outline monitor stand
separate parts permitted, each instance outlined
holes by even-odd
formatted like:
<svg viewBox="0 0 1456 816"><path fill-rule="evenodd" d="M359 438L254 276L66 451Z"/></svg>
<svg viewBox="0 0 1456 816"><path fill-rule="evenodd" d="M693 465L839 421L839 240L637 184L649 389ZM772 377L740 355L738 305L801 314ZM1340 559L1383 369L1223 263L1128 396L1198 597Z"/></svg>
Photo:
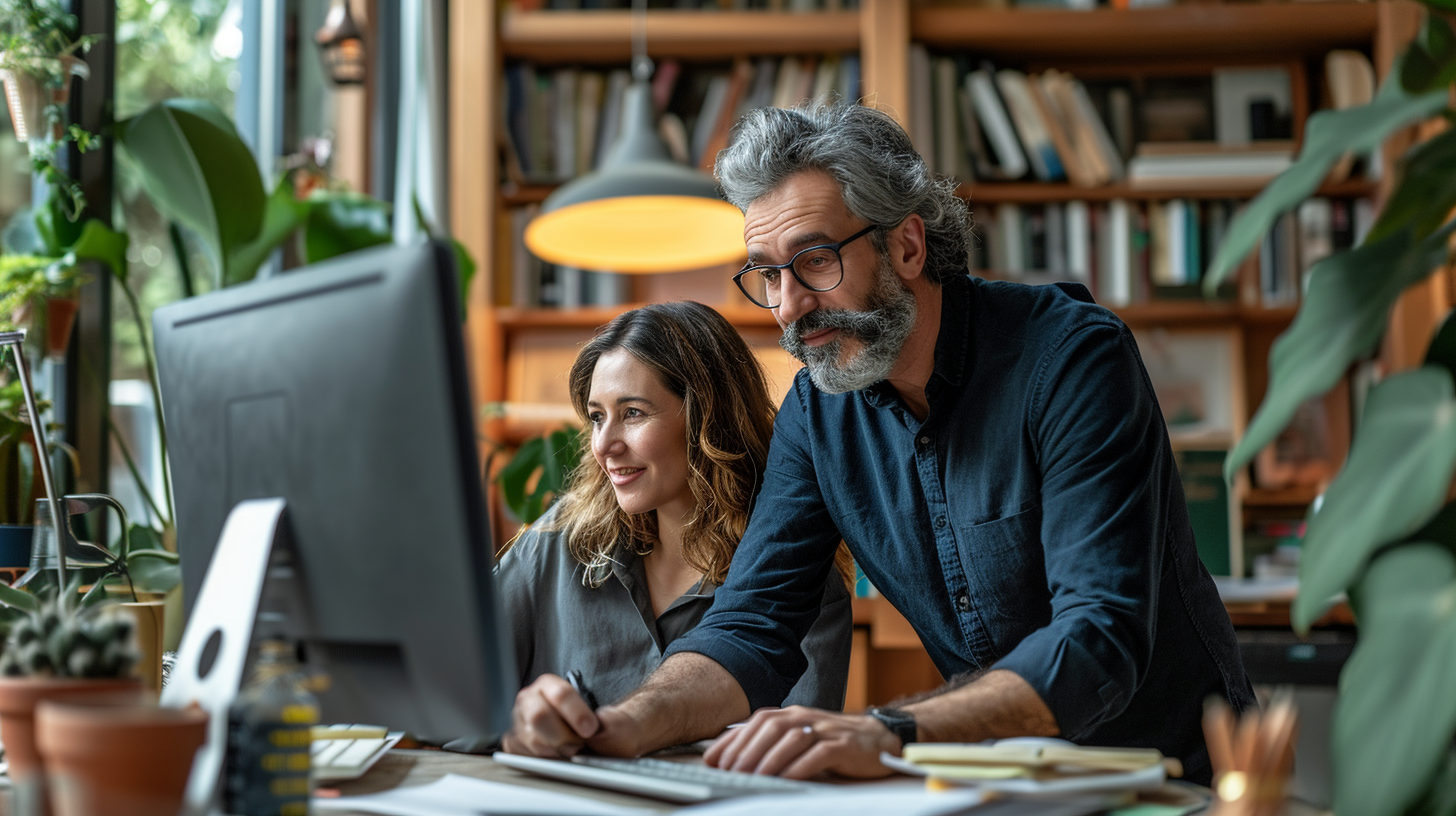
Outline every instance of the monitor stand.
<svg viewBox="0 0 1456 816"><path fill-rule="evenodd" d="M240 501L229 514L185 630L171 674L161 693L161 704L172 708L198 704L209 716L207 740L194 759L183 812L191 816L220 813L220 785L226 752L228 711L242 684L256 634L280 634L289 616L302 614L307 606L301 603L302 582L296 579L295 556L289 535L283 498Z"/></svg>

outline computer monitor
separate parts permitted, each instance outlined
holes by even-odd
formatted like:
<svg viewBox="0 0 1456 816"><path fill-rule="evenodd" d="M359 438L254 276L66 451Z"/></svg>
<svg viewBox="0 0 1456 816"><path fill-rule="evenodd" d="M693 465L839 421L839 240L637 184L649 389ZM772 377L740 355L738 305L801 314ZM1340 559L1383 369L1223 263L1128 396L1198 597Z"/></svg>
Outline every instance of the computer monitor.
<svg viewBox="0 0 1456 816"><path fill-rule="evenodd" d="M497 736L507 728L516 684L511 652L492 585L493 554L484 502L462 336L458 286L450 247L432 242L413 246L376 248L165 306L154 314L155 347L171 467L186 605L191 611L228 514L242 500L283 497L306 613L278 625L303 644L309 663L326 671L331 683L319 696L323 721L375 723L430 739Z"/></svg>

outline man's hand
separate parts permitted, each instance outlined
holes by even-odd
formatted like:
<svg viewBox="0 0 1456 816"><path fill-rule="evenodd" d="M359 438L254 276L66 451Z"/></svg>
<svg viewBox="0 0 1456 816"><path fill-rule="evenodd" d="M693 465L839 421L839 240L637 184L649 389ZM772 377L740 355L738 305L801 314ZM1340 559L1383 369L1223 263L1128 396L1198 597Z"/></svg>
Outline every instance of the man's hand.
<svg viewBox="0 0 1456 816"><path fill-rule="evenodd" d="M552 758L573 756L582 748L587 739L597 734L603 725L598 717L565 679L546 673L517 693L513 714L512 729L503 737L502 746L506 752Z"/></svg>
<svg viewBox="0 0 1456 816"><path fill-rule="evenodd" d="M795 705L786 709L763 709L756 713L742 726L723 735L704 755L705 764L724 769L782 776L795 779L808 779L826 771L849 777L866 778L887 776L892 772L878 761L881 752L901 753L900 740L878 721L868 716L839 714Z"/></svg>

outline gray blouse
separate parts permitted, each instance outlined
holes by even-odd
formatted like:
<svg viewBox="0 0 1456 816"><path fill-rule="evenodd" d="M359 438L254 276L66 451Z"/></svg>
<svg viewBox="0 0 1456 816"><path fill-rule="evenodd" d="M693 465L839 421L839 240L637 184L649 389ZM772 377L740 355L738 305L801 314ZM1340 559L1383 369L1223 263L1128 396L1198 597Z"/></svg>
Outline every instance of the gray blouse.
<svg viewBox="0 0 1456 816"><path fill-rule="evenodd" d="M580 670L585 684L603 706L619 700L638 687L659 664L667 645L696 626L712 603L716 585L706 579L674 601L658 618L654 616L641 556L624 547L608 578L595 588L582 583L586 567L571 557L563 532L539 530L554 517L554 508L516 542L496 566L496 585L512 629L518 673L523 687L545 673L565 676L569 670ZM843 582L833 572L825 588L820 616L800 644L809 666L784 703L841 711L844 702L852 633L851 599Z"/></svg>

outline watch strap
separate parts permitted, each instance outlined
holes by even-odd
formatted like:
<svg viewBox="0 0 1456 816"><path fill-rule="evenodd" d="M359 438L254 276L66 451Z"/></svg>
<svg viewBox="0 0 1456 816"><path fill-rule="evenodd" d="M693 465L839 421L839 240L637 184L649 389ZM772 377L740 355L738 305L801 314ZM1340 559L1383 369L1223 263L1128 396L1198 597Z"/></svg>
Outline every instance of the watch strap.
<svg viewBox="0 0 1456 816"><path fill-rule="evenodd" d="M873 707L867 710L866 714L880 722L901 741L902 746L917 742L918 728L914 716L904 710L887 707Z"/></svg>

